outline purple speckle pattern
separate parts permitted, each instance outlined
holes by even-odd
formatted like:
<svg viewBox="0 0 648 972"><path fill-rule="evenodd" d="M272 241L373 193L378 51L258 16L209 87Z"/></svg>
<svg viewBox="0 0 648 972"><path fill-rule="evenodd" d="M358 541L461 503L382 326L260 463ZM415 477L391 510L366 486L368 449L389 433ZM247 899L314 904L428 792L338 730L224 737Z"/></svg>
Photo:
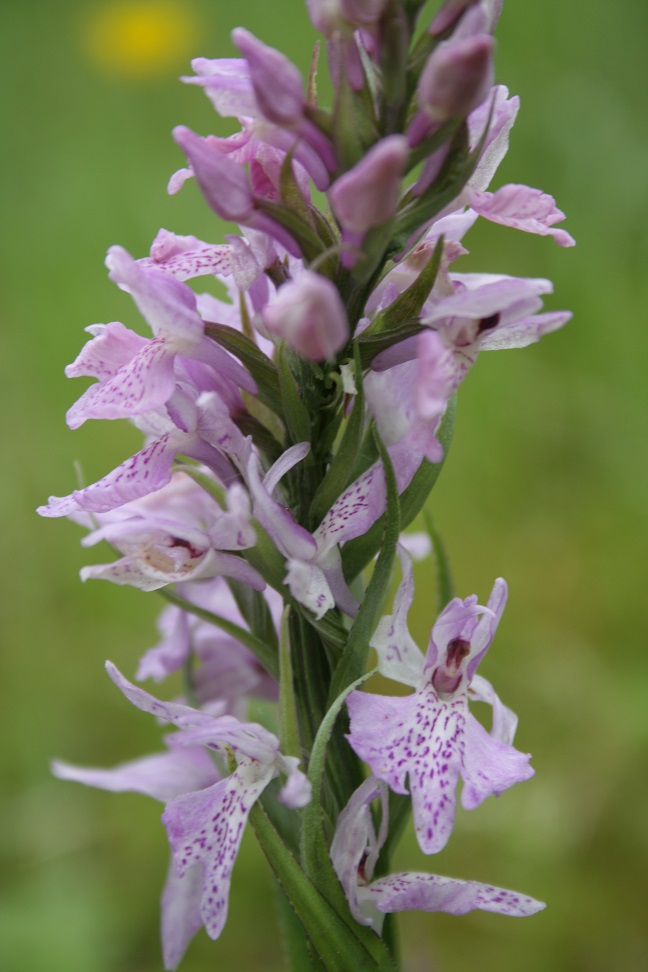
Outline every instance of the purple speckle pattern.
<svg viewBox="0 0 648 972"><path fill-rule="evenodd" d="M87 326L86 331L94 336L87 342L73 363L65 368L66 377L80 377L85 376L94 377L102 381L110 378L136 356L149 341L129 329L119 322L112 322L108 324L99 324Z"/></svg>
<svg viewBox="0 0 648 972"><path fill-rule="evenodd" d="M184 794L170 801L161 817L167 831L177 873L181 879L197 863L202 864L201 918L209 936L215 940L222 931L227 917L228 899L231 875L251 807L269 781L267 769L263 773L259 764L249 760L243 760L231 776L204 790Z"/></svg>
<svg viewBox="0 0 648 972"><path fill-rule="evenodd" d="M486 884L423 873L405 872L378 879L367 889L375 906L384 913L408 910L439 911L459 916L476 909L519 917L529 916L543 909L544 904L528 896Z"/></svg>
<svg viewBox="0 0 648 972"><path fill-rule="evenodd" d="M462 767L465 743L466 703L461 697L445 703L439 701L430 685L419 691L403 698L378 696L355 691L351 693L347 701L351 721L348 739L355 752L367 762L375 776L385 781L396 793L407 793L406 780L409 776L409 791L412 796L414 821L418 842L424 853L436 853L444 847L451 833L456 807L456 786Z"/></svg>
<svg viewBox="0 0 648 972"><path fill-rule="evenodd" d="M175 388L174 365L175 353L163 339L154 338L146 342L136 354L113 375L90 387L67 412L66 420L70 429L76 429L89 419L108 419L127 418L161 407L171 396Z"/></svg>
<svg viewBox="0 0 648 972"><path fill-rule="evenodd" d="M51 517L64 516L83 510L91 512L105 512L146 495L161 488L169 482L177 448L177 436L169 432L123 463L101 480L84 489L76 491L64 498L51 497L47 506L38 508L39 515Z"/></svg>
<svg viewBox="0 0 648 972"><path fill-rule="evenodd" d="M225 244L215 244L175 253L159 260L153 257L139 259L138 263L142 268L160 271L177 280L182 281L208 275L229 274L231 270L231 247Z"/></svg>

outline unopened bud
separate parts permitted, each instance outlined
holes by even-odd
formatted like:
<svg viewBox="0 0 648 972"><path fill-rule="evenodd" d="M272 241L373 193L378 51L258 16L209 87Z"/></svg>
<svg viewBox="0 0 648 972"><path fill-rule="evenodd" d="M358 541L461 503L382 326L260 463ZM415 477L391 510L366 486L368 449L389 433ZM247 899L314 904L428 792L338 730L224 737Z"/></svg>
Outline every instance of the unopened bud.
<svg viewBox="0 0 648 972"><path fill-rule="evenodd" d="M263 322L268 330L283 339L303 357L315 361L330 359L342 348L348 339L349 331L345 310L337 288L330 280L314 272L306 270L298 278L282 286L275 301L265 307L262 313Z"/></svg>
<svg viewBox="0 0 648 972"><path fill-rule="evenodd" d="M232 39L246 59L255 96L262 113L270 122L282 126L298 124L302 118L304 102L302 79L298 69L280 52L264 44L243 28L236 28L232 33Z"/></svg>
<svg viewBox="0 0 648 972"><path fill-rule="evenodd" d="M419 106L431 121L440 124L454 117L463 117L484 101L493 83L493 69L492 58L494 42L490 36L482 34L455 41L450 41L440 44L429 58L421 75L418 92Z"/></svg>
<svg viewBox="0 0 648 972"><path fill-rule="evenodd" d="M173 131L173 138L186 155L205 200L215 213L224 219L244 223L250 218L254 210L253 195L245 169L222 154L220 150L207 139L199 136L184 126L177 126Z"/></svg>
<svg viewBox="0 0 648 972"><path fill-rule="evenodd" d="M329 198L334 211L345 230L362 233L389 220L395 214L400 194L401 181L409 152L406 137L399 135L392 135L383 139L367 152L360 162L336 181L329 192Z"/></svg>

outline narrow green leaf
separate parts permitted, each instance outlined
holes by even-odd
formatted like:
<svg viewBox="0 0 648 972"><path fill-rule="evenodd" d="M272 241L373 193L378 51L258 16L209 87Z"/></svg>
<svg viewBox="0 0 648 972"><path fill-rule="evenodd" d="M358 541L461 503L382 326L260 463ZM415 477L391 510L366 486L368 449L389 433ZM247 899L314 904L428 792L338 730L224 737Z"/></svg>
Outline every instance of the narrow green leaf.
<svg viewBox="0 0 648 972"><path fill-rule="evenodd" d="M317 490L311 505L311 516L314 523L320 523L324 516L349 483L349 477L361 443L364 427L364 396L359 348L356 341L354 345L355 367L355 376L357 392L352 412L346 427L338 450L325 476Z"/></svg>
<svg viewBox="0 0 648 972"><path fill-rule="evenodd" d="M369 643L380 618L390 583L401 526L399 495L393 467L387 450L377 432L374 432L382 461L386 483L387 507L383 521L384 531L380 552L362 603L350 631L342 658L336 669L332 680L329 699L335 699L349 683L361 675L366 666L369 653Z"/></svg>
<svg viewBox="0 0 648 972"><path fill-rule="evenodd" d="M369 935L379 942L374 933L360 925L356 925L358 934L339 916L306 875L272 824L261 804L258 800L251 810L249 819L259 843L275 874L305 930L326 972L395 972L392 964L385 961L378 965L359 937L365 938Z"/></svg>
<svg viewBox="0 0 648 972"><path fill-rule="evenodd" d="M440 426L437 437L443 448L444 454L440 463L431 464L425 459L400 499L401 528L405 529L422 509L443 468L451 444L455 418L457 397L455 393L451 398ZM342 550L343 567L346 580L350 584L361 570L365 568L375 555L380 546L385 527L384 514L364 535L348 542Z"/></svg>
<svg viewBox="0 0 648 972"><path fill-rule="evenodd" d="M298 244L306 260L310 262L316 258L325 248L310 223L283 204L259 197L256 198L256 206L286 229Z"/></svg>
<svg viewBox="0 0 648 972"><path fill-rule="evenodd" d="M424 511L424 519L427 531L431 541L436 570L437 592L437 608L439 612L452 600L454 593L453 579L449 560L445 546L440 535L435 526L431 516L428 511Z"/></svg>
<svg viewBox="0 0 648 972"><path fill-rule="evenodd" d="M258 385L258 398L265 404L274 411L278 411L280 406L279 382L276 367L250 338L228 325L210 322L205 322L205 333L220 345L239 359L245 366Z"/></svg>
<svg viewBox="0 0 648 972"><path fill-rule="evenodd" d="M408 338L416 336L426 330L425 326L416 320L410 321L404 320L397 329L390 329L374 335L361 335L358 340L362 367L365 368L369 367L376 356L393 345L399 343Z"/></svg>
<svg viewBox="0 0 648 972"><path fill-rule="evenodd" d="M286 155L282 164L279 177L279 190L282 203L299 216L306 223L312 225L309 209L305 199L295 177L293 166L293 160L297 145L297 141Z"/></svg>
<svg viewBox="0 0 648 972"><path fill-rule="evenodd" d="M403 322L412 321L418 318L435 282L438 272L443 251L444 237L440 236L436 244L433 252L422 271L409 287L405 290L381 313L377 315L361 337L361 341L387 331L399 331L399 340L403 339L400 334Z"/></svg>
<svg viewBox="0 0 648 972"><path fill-rule="evenodd" d="M286 590L284 582L286 574L285 563L274 542L262 526L254 518L251 522L256 534L257 540L256 545L243 551L243 555L250 565L254 567L271 587L283 596Z"/></svg>
<svg viewBox="0 0 648 972"><path fill-rule="evenodd" d="M312 431L310 417L301 395L299 387L291 370L289 361L290 353L286 343L282 341L279 348L278 361L278 368L283 420L292 443L310 442L312 438Z"/></svg>
<svg viewBox="0 0 648 972"><path fill-rule="evenodd" d="M403 115L406 97L406 72L410 39L410 26L405 12L400 4L393 4L388 6L381 23L381 46L382 92L381 119L382 135L403 131Z"/></svg>
<svg viewBox="0 0 648 972"><path fill-rule="evenodd" d="M228 578L227 582L241 614L253 634L261 641L269 645L273 650L278 651L279 644L273 618L263 593L256 590L241 582Z"/></svg>
<svg viewBox="0 0 648 972"><path fill-rule="evenodd" d="M278 924L284 949L287 968L296 972L323 972L324 967L314 952L303 927L291 905L278 882L274 879L273 884L274 894L278 916Z"/></svg>
<svg viewBox="0 0 648 972"><path fill-rule="evenodd" d="M411 202L405 205L397 217L395 237L398 245L405 248L408 239L425 224L434 218L442 209L456 198L472 173L475 163L469 151L467 127L465 121L458 129L451 141L447 157L438 176L426 193L419 197L413 197Z"/></svg>
<svg viewBox="0 0 648 972"><path fill-rule="evenodd" d="M287 755L301 756L301 748L300 744L291 653L291 645L289 629L289 618L291 609L288 605L282 614L279 650L279 714L280 746L281 752Z"/></svg>
<svg viewBox="0 0 648 972"><path fill-rule="evenodd" d="M182 462L174 467L188 476L208 493L223 510L227 507L227 493L226 489L199 468Z"/></svg>
<svg viewBox="0 0 648 972"><path fill-rule="evenodd" d="M347 901L332 864L324 832L322 798L328 745L337 719L349 694L374 674L376 670L372 670L356 680L338 696L330 707L321 723L314 741L309 764L308 776L313 788L312 800L302 813L301 857L305 873L317 883L318 888L340 915L355 929L359 927L350 915ZM363 936L363 942L374 957L378 968L393 968L393 963L386 946L372 933Z"/></svg>
<svg viewBox="0 0 648 972"><path fill-rule="evenodd" d="M311 60L307 86L307 94L306 98L308 105L317 110L317 78L319 58L321 46L319 38L315 43Z"/></svg>
<svg viewBox="0 0 648 972"><path fill-rule="evenodd" d="M181 597L167 588L162 588L158 592L164 599L185 611L210 623L224 631L240 642L249 649L273 677L278 678L279 674L279 669L276 651L243 628L229 620L197 606Z"/></svg>

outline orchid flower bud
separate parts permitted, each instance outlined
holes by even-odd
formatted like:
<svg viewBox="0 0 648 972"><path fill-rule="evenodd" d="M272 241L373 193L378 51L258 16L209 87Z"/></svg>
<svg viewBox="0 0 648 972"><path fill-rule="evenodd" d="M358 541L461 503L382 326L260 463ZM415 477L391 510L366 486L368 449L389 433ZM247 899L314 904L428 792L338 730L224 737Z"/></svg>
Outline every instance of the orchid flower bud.
<svg viewBox="0 0 648 972"><path fill-rule="evenodd" d="M279 292L277 299L262 311L262 320L268 330L283 339L303 357L315 361L330 359L343 347L349 336L348 320L338 290L330 280L314 272L306 270L296 279L284 285Z"/></svg>
<svg viewBox="0 0 648 972"><path fill-rule="evenodd" d="M302 119L304 102L302 79L299 70L282 53L264 44L248 31L243 28L236 28L232 33L232 39L246 59L255 96L260 109L267 120L280 126L295 125Z"/></svg>
<svg viewBox="0 0 648 972"><path fill-rule="evenodd" d="M418 97L420 108L431 121L441 124L453 117L465 116L485 99L493 83L493 67L492 63L493 39L482 34L457 41L450 41L439 45L427 61L419 82Z"/></svg>
<svg viewBox="0 0 648 972"><path fill-rule="evenodd" d="M177 126L173 131L173 138L186 155L205 200L217 215L224 219L242 223L246 222L253 214L254 204L252 191L244 168L229 159L206 138L202 138L184 126Z"/></svg>
<svg viewBox="0 0 648 972"><path fill-rule="evenodd" d="M381 17L387 5L388 0L307 0L308 11L313 25L326 36L330 36L334 31L344 26L355 27L368 27L374 25Z"/></svg>
<svg viewBox="0 0 648 972"><path fill-rule="evenodd" d="M329 192L329 200L344 229L357 233L362 233L389 220L395 213L398 204L402 177L409 153L406 137L399 135L392 135L383 139L367 152L360 162L336 181Z"/></svg>
<svg viewBox="0 0 648 972"><path fill-rule="evenodd" d="M435 36L441 34L457 22L467 8L479 2L479 0L445 0L445 1L435 15L429 28L429 33Z"/></svg>

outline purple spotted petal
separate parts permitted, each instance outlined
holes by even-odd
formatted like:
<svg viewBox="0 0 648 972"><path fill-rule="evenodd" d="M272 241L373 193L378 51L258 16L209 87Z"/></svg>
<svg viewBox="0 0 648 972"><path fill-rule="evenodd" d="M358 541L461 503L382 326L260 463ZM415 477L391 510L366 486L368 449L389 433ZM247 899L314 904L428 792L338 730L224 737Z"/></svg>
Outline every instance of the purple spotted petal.
<svg viewBox="0 0 648 972"><path fill-rule="evenodd" d="M284 580L294 598L312 612L317 620L321 619L327 611L336 605L328 583L322 570L316 565L302 560L288 559L287 564L288 571Z"/></svg>
<svg viewBox="0 0 648 972"><path fill-rule="evenodd" d="M90 387L67 412L66 421L70 429L76 429L89 419L108 419L129 418L160 407L170 399L175 389L174 364L175 353L163 339L151 339L132 358L110 377Z"/></svg>
<svg viewBox="0 0 648 972"><path fill-rule="evenodd" d="M227 275L231 273L232 263L231 247L226 244L208 244L192 236L179 236L161 228L151 246L150 257L137 260L138 265L144 269L158 270L178 280L182 281L206 275Z"/></svg>
<svg viewBox="0 0 648 972"><path fill-rule="evenodd" d="M483 606L479 605L476 595L471 595L467 598L463 599L457 597L452 599L438 617L431 631L428 649L425 660L425 666L426 670L433 669L435 665L444 663L446 647L452 641L460 639L469 643L479 622L479 614L484 612Z"/></svg>
<svg viewBox="0 0 648 972"><path fill-rule="evenodd" d="M89 326L84 330L94 336L86 344L73 363L65 368L66 377L76 377L85 376L94 377L102 381L110 378L123 367L127 365L149 342L117 321L106 325L98 324Z"/></svg>
<svg viewBox="0 0 648 972"><path fill-rule="evenodd" d="M171 859L161 902L161 931L164 966L166 970L175 970L182 959L191 940L202 925L200 906L202 895L202 867L198 864L188 869L180 878Z"/></svg>
<svg viewBox="0 0 648 972"><path fill-rule="evenodd" d="M356 920L362 924L375 925L375 915L363 907L362 897L359 893L359 878L361 870L365 879L370 880L379 853L387 834L388 817L387 791L383 781L370 777L354 792L338 818L330 851L331 861L348 901L351 912ZM370 808L375 799L381 800L381 825L377 836Z"/></svg>
<svg viewBox="0 0 648 972"><path fill-rule="evenodd" d="M38 514L50 517L65 516L83 510L91 512L106 512L161 488L170 481L172 468L178 448L178 434L168 433L123 463L97 483L62 498L51 497L47 506L39 507Z"/></svg>
<svg viewBox="0 0 648 972"><path fill-rule="evenodd" d="M409 790L412 796L414 822L419 845L424 853L436 853L445 846L452 830L456 805L455 791L463 760L466 707L463 697L442 703L429 685L420 691L402 698L383 697L355 691L349 695L347 703L351 721L348 739L353 749L370 767L374 775L383 780L397 793L406 793L405 780L409 775Z"/></svg>
<svg viewBox="0 0 648 972"><path fill-rule="evenodd" d="M520 917L531 915L543 909L546 905L528 896L474 881L466 881L430 874L407 872L381 878L373 882L366 891L377 908L386 913L414 910L444 912L455 915L462 915L476 909Z"/></svg>
<svg viewBox="0 0 648 972"><path fill-rule="evenodd" d="M226 922L231 874L240 845L250 809L269 781L267 769L260 770L259 765L251 761L241 764L231 776L207 789L178 796L168 803L162 818L167 831L177 873L182 878L197 862L202 864L201 917L209 937L216 939L221 933Z"/></svg>
<svg viewBox="0 0 648 972"><path fill-rule="evenodd" d="M138 792L164 802L189 790L199 790L210 786L220 778L212 760L204 749L195 748L167 752L120 764L110 769L102 769L78 767L61 761L54 761L51 768L54 775L59 779L75 781L90 786L114 792Z"/></svg>
<svg viewBox="0 0 648 972"><path fill-rule="evenodd" d="M461 799L464 809L473 809L481 804L486 797L499 794L513 785L531 778L534 774L534 770L529 764L530 755L521 753L509 745L488 734L472 715L468 713L465 729L465 750L462 775L465 781Z"/></svg>
<svg viewBox="0 0 648 972"><path fill-rule="evenodd" d="M365 533L386 510L386 488L382 464L379 460L342 493L325 516L314 535L322 553L335 544L342 543ZM423 460L423 456L415 451L406 443L401 442L389 447L388 451L393 465L399 493L407 487Z"/></svg>

